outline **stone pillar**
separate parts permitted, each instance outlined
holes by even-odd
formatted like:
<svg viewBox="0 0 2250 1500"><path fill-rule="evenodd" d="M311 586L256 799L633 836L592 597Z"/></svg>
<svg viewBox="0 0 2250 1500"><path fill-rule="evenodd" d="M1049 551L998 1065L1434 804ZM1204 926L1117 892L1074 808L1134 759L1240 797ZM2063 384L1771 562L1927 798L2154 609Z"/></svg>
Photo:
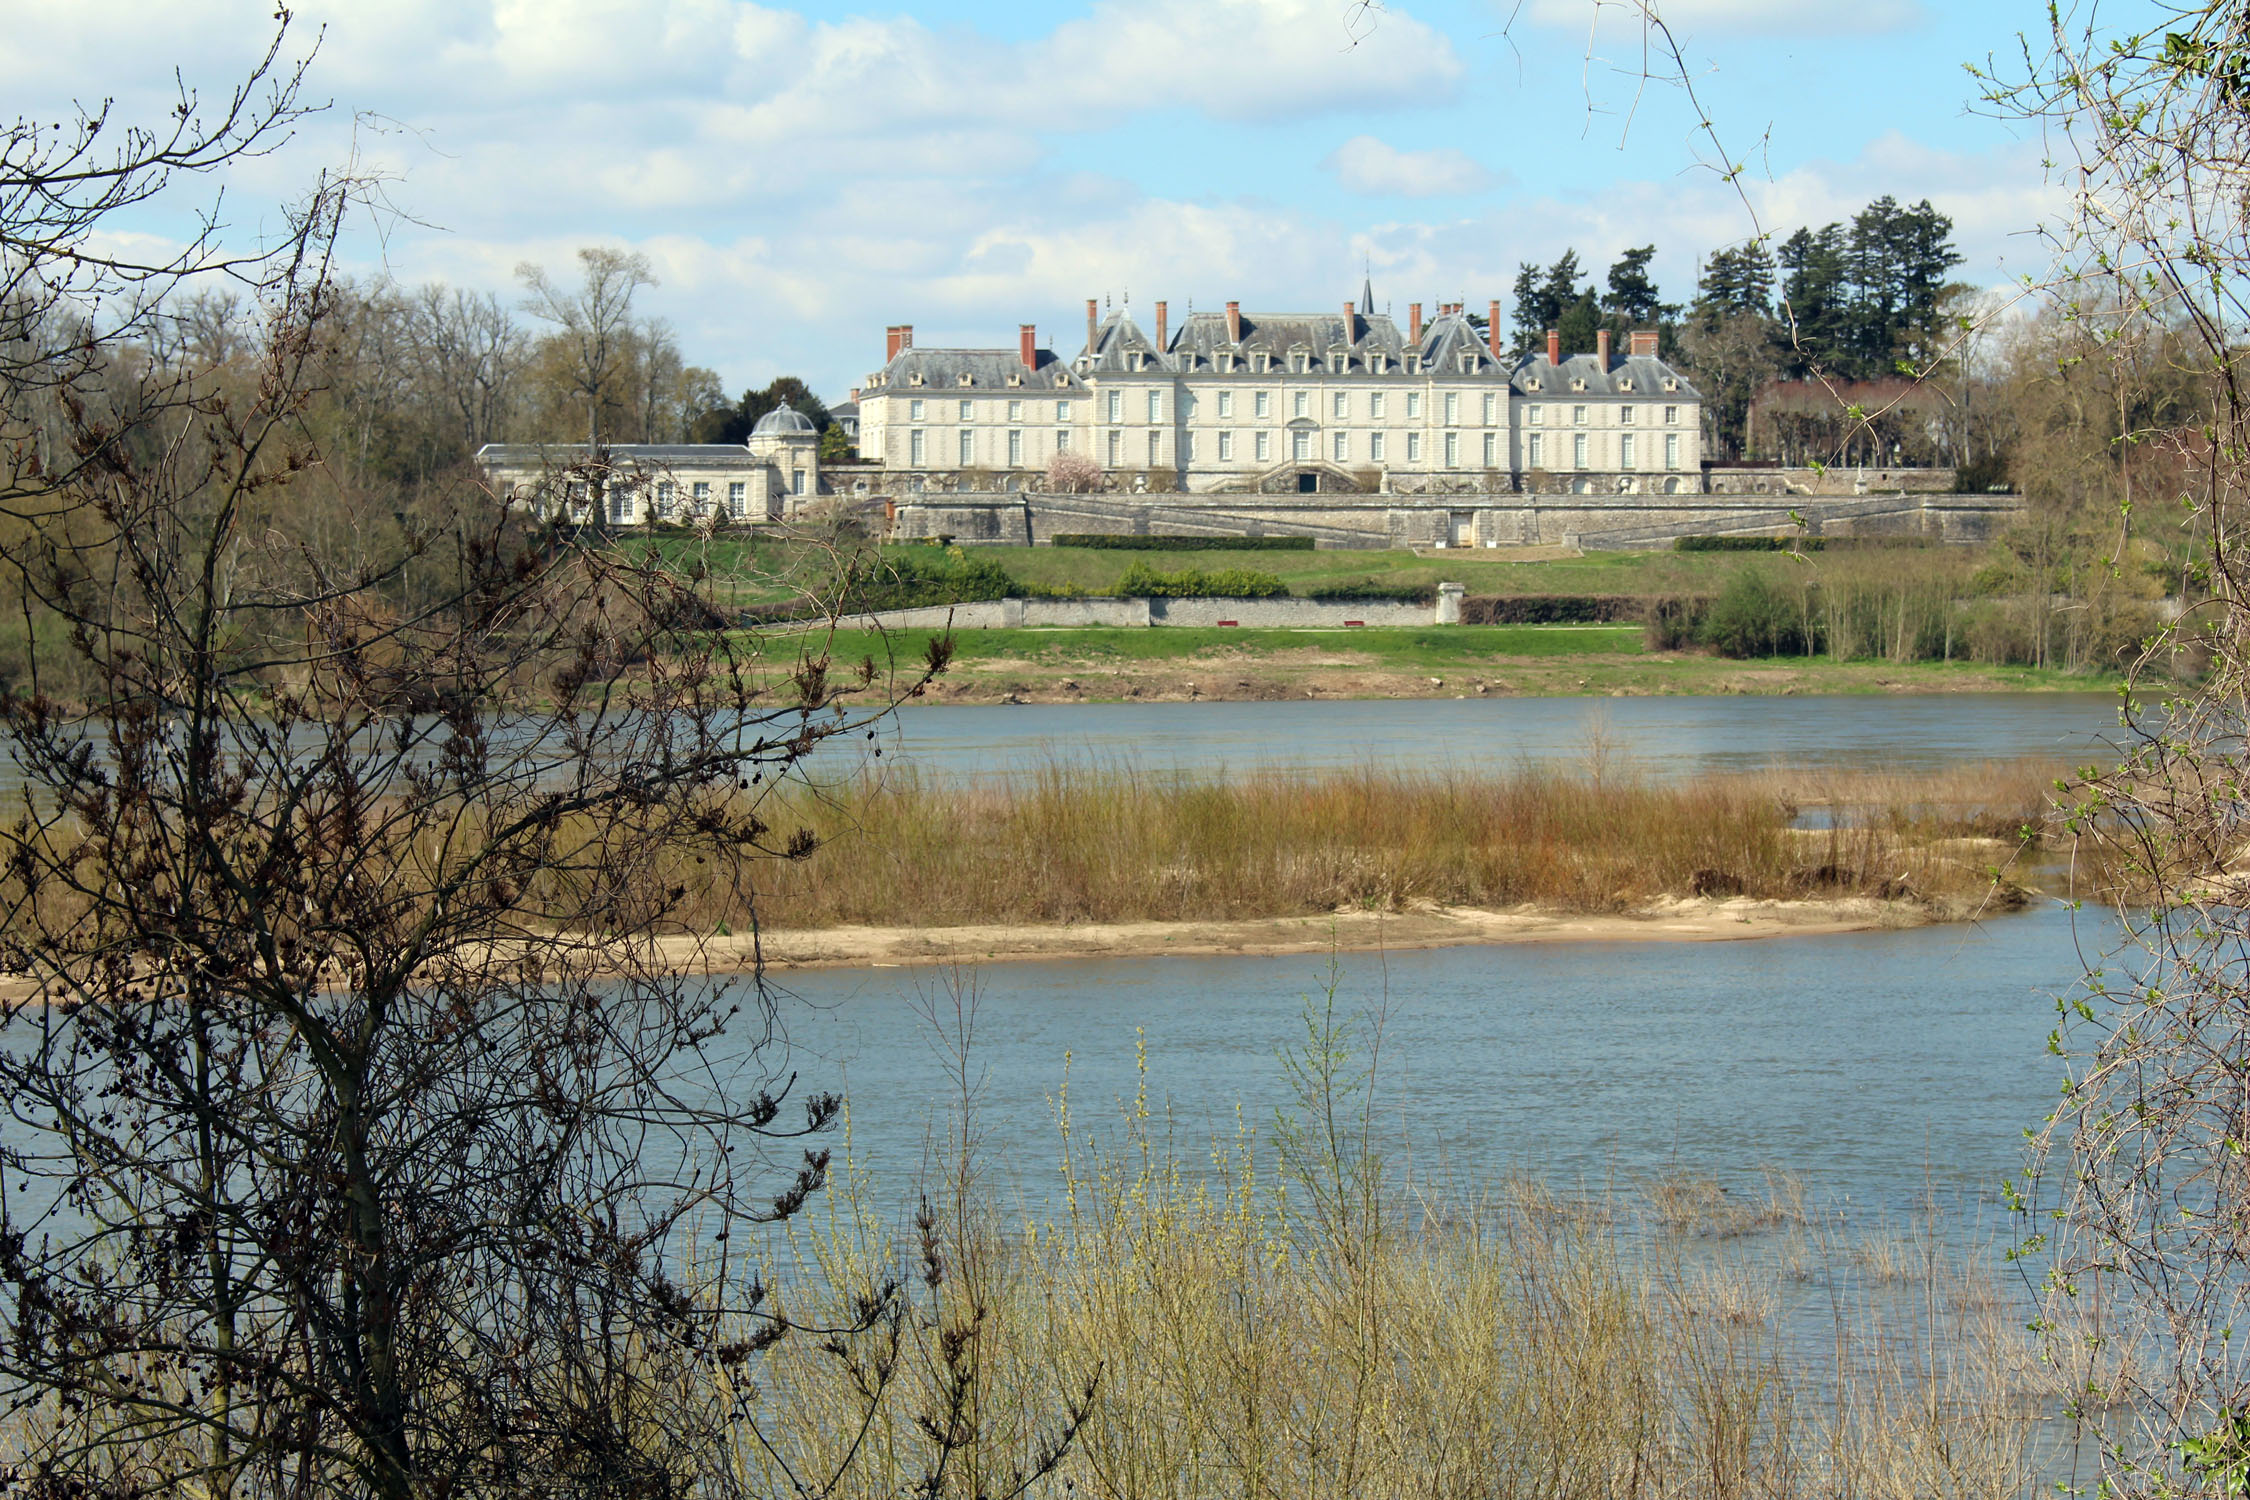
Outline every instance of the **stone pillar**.
<svg viewBox="0 0 2250 1500"><path fill-rule="evenodd" d="M1465 585L1457 582L1441 582L1438 587L1434 624L1442 625L1456 625L1462 622L1462 606L1465 593Z"/></svg>

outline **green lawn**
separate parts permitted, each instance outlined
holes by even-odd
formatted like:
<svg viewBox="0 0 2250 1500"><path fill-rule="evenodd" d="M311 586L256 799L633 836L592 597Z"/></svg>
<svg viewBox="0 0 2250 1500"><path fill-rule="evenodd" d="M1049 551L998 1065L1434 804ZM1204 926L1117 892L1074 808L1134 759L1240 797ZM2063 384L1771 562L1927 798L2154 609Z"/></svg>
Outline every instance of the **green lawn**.
<svg viewBox="0 0 2250 1500"><path fill-rule="evenodd" d="M965 664L995 660L1089 664L1175 661L1209 654L1242 655L1328 650L1348 652L1374 666L1416 671L1425 666L1497 658L1544 658L1641 653L1643 646L1640 626L1479 626L1308 630L1184 627L1052 629L965 629L954 632L955 659ZM869 656L901 662L920 661L935 630L866 631L842 630L833 637L832 655L844 662Z"/></svg>
<svg viewBox="0 0 2250 1500"><path fill-rule="evenodd" d="M1247 568L1272 573L1300 595L1316 583L1363 579L1410 585L1462 582L1471 595L1652 595L1716 593L1736 571L1785 566L1771 555L1731 553L1601 553L1536 562L1505 560L1501 554L1470 550L1428 554L1400 551L1237 552L1211 551L1149 553L1057 547L980 547L967 551L998 565L1023 583L1105 594L1135 561L1163 570ZM839 564L837 553L801 544L723 536L707 542L681 537L622 539L617 545L642 556L651 550L682 572L710 577L721 602L744 605L826 592ZM927 547L882 547L883 555L930 554Z"/></svg>

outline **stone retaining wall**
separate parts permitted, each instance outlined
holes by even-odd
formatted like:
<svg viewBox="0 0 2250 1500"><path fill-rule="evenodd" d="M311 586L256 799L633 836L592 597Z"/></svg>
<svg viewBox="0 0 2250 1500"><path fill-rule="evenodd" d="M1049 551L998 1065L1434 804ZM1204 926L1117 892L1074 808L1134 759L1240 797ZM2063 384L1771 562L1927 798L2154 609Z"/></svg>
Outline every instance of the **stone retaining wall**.
<svg viewBox="0 0 2250 1500"><path fill-rule="evenodd" d="M1435 606L1384 601L1340 601L1301 599L1155 598L1015 599L902 609L843 618L840 626L885 629L953 629L1189 626L1310 629L1361 626L1417 627L1459 622L1461 586L1446 585Z"/></svg>

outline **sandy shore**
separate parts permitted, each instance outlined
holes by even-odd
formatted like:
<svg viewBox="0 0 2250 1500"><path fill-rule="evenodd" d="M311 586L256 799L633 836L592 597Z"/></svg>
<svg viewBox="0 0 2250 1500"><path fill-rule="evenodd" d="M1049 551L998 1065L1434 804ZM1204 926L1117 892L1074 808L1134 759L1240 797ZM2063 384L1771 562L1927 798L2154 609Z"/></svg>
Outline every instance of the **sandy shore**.
<svg viewBox="0 0 2250 1500"><path fill-rule="evenodd" d="M875 967L968 962L1217 954L1280 955L1321 952L1570 941L1705 942L1819 936L1926 925L1948 917L1916 902L1871 900L1793 901L1690 899L1666 902L1630 914L1572 914L1526 908L1506 910L1436 908L1400 913L1347 912L1310 916L1227 921L1151 922L1049 926L853 927L765 933L762 946L770 967ZM747 938L714 937L700 947L681 939L678 957L721 971L748 967L752 954Z"/></svg>
<svg viewBox="0 0 2250 1500"><path fill-rule="evenodd" d="M2020 907L2020 899L1985 908L1936 909L1925 902L1855 898L1821 901L1681 898L1627 913L1581 915L1527 907L1504 910L1432 907L1401 913L1356 911L1265 919L1053 925L980 925L943 928L862 926L764 933L761 946L768 969L897 967L1015 961L1226 955L1269 956L1551 942L1718 942L1819 936L1916 927L2002 914ZM759 952L747 935L659 938L660 958L686 971L718 975L749 972ZM0 1002L36 1002L43 986L28 977L0 977Z"/></svg>

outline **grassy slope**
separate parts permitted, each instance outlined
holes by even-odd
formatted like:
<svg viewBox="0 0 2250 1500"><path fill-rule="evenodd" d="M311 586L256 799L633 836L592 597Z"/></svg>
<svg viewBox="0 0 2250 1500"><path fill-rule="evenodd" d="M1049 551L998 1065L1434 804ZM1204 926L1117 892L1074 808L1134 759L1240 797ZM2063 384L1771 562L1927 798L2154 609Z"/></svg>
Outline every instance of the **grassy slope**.
<svg viewBox="0 0 2250 1500"><path fill-rule="evenodd" d="M1174 697L1447 696L1485 691L1519 695L1921 692L2102 689L2109 680L2032 669L1784 658L1750 661L1644 651L1638 626L1464 626L1437 628L1301 631L1201 628L1039 630L981 629L956 632L954 662L935 695L949 701L996 701L1012 695L1061 701ZM919 664L935 631L842 631L809 638L769 637L763 649L785 663L804 645L827 640L837 661Z"/></svg>
<svg viewBox="0 0 2250 1500"><path fill-rule="evenodd" d="M1774 557L1751 554L1607 553L1529 561L1502 551L1429 553L1405 551L1223 552L1141 553L1053 547L985 547L975 551L1026 583L1075 587L1093 595L1108 591L1136 559L1163 570L1249 568L1273 573L1298 592L1317 582L1368 578L1403 584L1464 583L1471 595L1575 594L1650 595L1716 592L1737 570L1779 566ZM834 572L835 558L819 549L725 538L706 541L632 539L623 546L655 549L687 570L703 567L718 581L722 597L746 604L788 597L795 587L815 587ZM884 548L885 553L928 552L920 548Z"/></svg>

